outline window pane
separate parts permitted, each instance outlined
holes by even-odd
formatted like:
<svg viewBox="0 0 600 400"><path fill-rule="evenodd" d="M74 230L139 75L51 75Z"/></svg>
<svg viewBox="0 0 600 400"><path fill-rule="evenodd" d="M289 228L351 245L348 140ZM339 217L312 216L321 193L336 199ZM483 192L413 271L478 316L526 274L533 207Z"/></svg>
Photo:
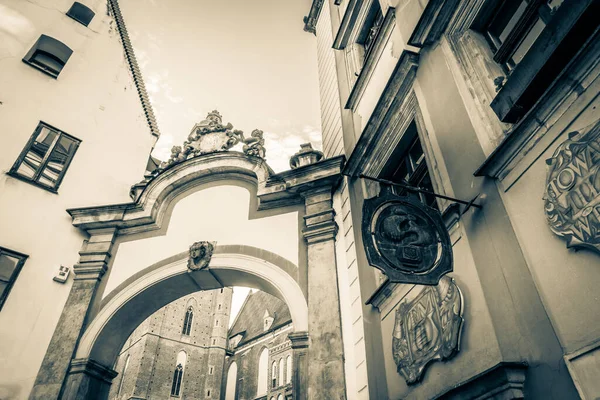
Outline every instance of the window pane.
<svg viewBox="0 0 600 400"><path fill-rule="evenodd" d="M490 33L500 40L500 43L504 43L509 33L515 26L527 8L527 4L524 0L518 1L512 0L506 2L498 12L498 15L492 23L489 29Z"/></svg>
<svg viewBox="0 0 600 400"><path fill-rule="evenodd" d="M42 126L37 136L23 160L17 169L17 173L29 178L33 178L39 167L49 148L58 134L58 133L44 126Z"/></svg>
<svg viewBox="0 0 600 400"><path fill-rule="evenodd" d="M0 280L9 281L19 261L19 259L15 257L10 256L4 253L0 255Z"/></svg>
<svg viewBox="0 0 600 400"><path fill-rule="evenodd" d="M529 32L521 43L517 48L514 53L512 59L515 64L517 64L523 59L525 55L529 50L535 41L539 36L545 27L546 25L542 20L539 16L537 20Z"/></svg>
<svg viewBox="0 0 600 400"><path fill-rule="evenodd" d="M76 146L75 141L64 135L62 135L53 149L52 152L47 161L44 169L38 181L41 183L54 187L64 168L69 158Z"/></svg>
<svg viewBox="0 0 600 400"><path fill-rule="evenodd" d="M60 60L50 54L44 52L38 51L33 56L30 61L35 64L45 69L47 69L57 74L61 71L64 65Z"/></svg>
<svg viewBox="0 0 600 400"><path fill-rule="evenodd" d="M8 283L1 281L0 282L0 299L2 299L6 290L7 290L8 284Z"/></svg>

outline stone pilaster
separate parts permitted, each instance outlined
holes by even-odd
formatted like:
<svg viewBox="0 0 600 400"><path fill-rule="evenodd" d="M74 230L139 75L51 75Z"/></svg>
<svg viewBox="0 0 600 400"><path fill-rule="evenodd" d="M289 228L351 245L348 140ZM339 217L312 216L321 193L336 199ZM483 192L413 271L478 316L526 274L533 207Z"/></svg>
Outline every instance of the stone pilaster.
<svg viewBox="0 0 600 400"><path fill-rule="evenodd" d="M305 207L306 213L304 217L305 225L303 235L307 244L308 260L308 300L310 343L308 351L309 364L308 377L308 398L345 399L345 379L343 359L343 348L337 272L335 250L335 237L337 233L337 225L334 220L332 189L329 184L319 188L314 188L302 193L305 200Z"/></svg>
<svg viewBox="0 0 600 400"><path fill-rule="evenodd" d="M307 332L294 332L287 335L291 342L291 346L293 350L293 375L292 379L293 397L294 400L308 400L308 365L309 367L308 358L309 337Z"/></svg>
<svg viewBox="0 0 600 400"><path fill-rule="evenodd" d="M108 396L112 379L117 376L117 372L94 361L89 359L72 359L70 366L69 374L65 383L65 388L62 396L62 400L83 400L104 399Z"/></svg>
<svg viewBox="0 0 600 400"><path fill-rule="evenodd" d="M72 287L38 373L29 400L43 400L60 398L67 373L71 364L71 360L76 351L79 340L84 331L88 313L101 279L106 271L116 233L116 228L89 230L90 238L84 241L80 254L80 260L73 268L75 276Z"/></svg>

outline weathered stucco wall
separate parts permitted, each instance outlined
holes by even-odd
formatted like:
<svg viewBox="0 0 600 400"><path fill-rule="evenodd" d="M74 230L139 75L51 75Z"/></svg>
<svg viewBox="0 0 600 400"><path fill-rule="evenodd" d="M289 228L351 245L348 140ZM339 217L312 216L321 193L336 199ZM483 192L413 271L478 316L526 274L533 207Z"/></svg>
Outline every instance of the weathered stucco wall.
<svg viewBox="0 0 600 400"><path fill-rule="evenodd" d="M8 399L27 398L71 286L70 281L63 285L51 280L61 265L71 267L77 260L83 237L71 224L66 208L131 201L128 194L130 186L141 179L155 138L150 133L124 54L123 49L113 18L107 15L106 1L83 1L97 13L88 28L65 15L73 1L13 1L1 0L0 5L0 101L0 129L3 133L0 142L0 246L29 255L27 260L0 314L0 397ZM39 121L43 121L74 136L82 141L65 175L57 195L6 175L33 133ZM20 61L42 33L51 36L71 47L73 54L56 80Z"/></svg>

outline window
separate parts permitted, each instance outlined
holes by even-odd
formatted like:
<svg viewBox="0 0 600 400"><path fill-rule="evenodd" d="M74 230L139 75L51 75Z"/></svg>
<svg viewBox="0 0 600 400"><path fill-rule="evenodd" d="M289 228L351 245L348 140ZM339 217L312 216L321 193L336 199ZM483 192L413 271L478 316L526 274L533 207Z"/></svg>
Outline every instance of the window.
<svg viewBox="0 0 600 400"><path fill-rule="evenodd" d="M277 363L274 361L273 360L272 367L272 371L271 375L272 383L272 387L275 388L277 387Z"/></svg>
<svg viewBox="0 0 600 400"><path fill-rule="evenodd" d="M117 395L118 396L120 396L124 379L125 373L128 367L128 366L130 359L130 355L128 354L122 370L118 388Z"/></svg>
<svg viewBox="0 0 600 400"><path fill-rule="evenodd" d="M237 366L236 362L232 362L232 363L229 367L227 375L226 387L225 394L225 400L235 400L236 396L237 376Z"/></svg>
<svg viewBox="0 0 600 400"><path fill-rule="evenodd" d="M9 172L10 175L33 183L51 191L55 192L58 188L71 161L79 145L79 140L44 123L40 122L34 133L19 157Z"/></svg>
<svg viewBox="0 0 600 400"><path fill-rule="evenodd" d="M597 24L597 16L600 11L600 7L595 0L488 0L474 26L478 30L484 35L492 50L494 60L504 67L507 77L497 77L496 84L498 93L491 106L502 122L516 123L533 106L581 49L596 30Z"/></svg>
<svg viewBox="0 0 600 400"><path fill-rule="evenodd" d="M396 149L392 154L388 163L381 174L381 178L397 183L403 183L411 186L420 188L433 193L434 191L428 170L423 150L417 132L415 123L412 122ZM407 195L416 197L423 203L432 207L437 208L437 202L435 196L427 194L410 192L400 187L395 187L394 190L399 195Z"/></svg>
<svg viewBox="0 0 600 400"><path fill-rule="evenodd" d="M279 361L279 377L278 382L279 380L279 385L283 385L285 381L285 377L284 376L285 371L284 362L285 362L283 358L282 357Z"/></svg>
<svg viewBox="0 0 600 400"><path fill-rule="evenodd" d="M24 263L28 256L16 252L0 247L0 310L1 310L6 300L11 289L19 274Z"/></svg>
<svg viewBox="0 0 600 400"><path fill-rule="evenodd" d="M59 75L72 53L71 49L60 41L46 35L41 35L37 42L33 46L23 59L24 62L41 71L55 78Z"/></svg>
<svg viewBox="0 0 600 400"><path fill-rule="evenodd" d="M286 384L287 384L291 383L292 377L292 359L290 355L289 354L286 358Z"/></svg>
<svg viewBox="0 0 600 400"><path fill-rule="evenodd" d="M171 392L171 396L175 396L179 397L182 391L183 378L187 356L185 352L181 351L178 355L176 365L173 376L172 387Z"/></svg>
<svg viewBox="0 0 600 400"><path fill-rule="evenodd" d="M91 9L84 5L78 2L74 2L69 10L66 15L79 22L85 26L88 26L95 14Z"/></svg>
<svg viewBox="0 0 600 400"><path fill-rule="evenodd" d="M187 335L189 336L191 331L192 324L193 318L193 310L191 306L187 309L185 316L183 325L182 334Z"/></svg>
<svg viewBox="0 0 600 400"><path fill-rule="evenodd" d="M363 27L358 37L357 42L363 46L364 54L362 62L367 59L377 36L382 25L384 18L379 1L373 1L372 5Z"/></svg>
<svg viewBox="0 0 600 400"><path fill-rule="evenodd" d="M268 371L269 373L268 361L269 353L267 348L264 348L260 354L259 358L258 371L257 389L257 393L256 397L264 396L267 392L268 380Z"/></svg>
<svg viewBox="0 0 600 400"><path fill-rule="evenodd" d="M210 389L208 389L206 395L206 397L210 397L211 393Z"/></svg>
<svg viewBox="0 0 600 400"><path fill-rule="evenodd" d="M213 373L214 368L213 366L209 366L209 375L212 375Z"/></svg>

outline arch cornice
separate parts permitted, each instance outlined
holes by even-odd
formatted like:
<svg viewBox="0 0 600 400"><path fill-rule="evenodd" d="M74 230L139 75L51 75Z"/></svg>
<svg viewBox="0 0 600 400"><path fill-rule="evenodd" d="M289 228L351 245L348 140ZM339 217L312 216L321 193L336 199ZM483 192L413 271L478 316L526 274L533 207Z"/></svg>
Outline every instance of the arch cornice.
<svg viewBox="0 0 600 400"><path fill-rule="evenodd" d="M133 186L134 202L101 206L67 209L73 220L73 225L85 230L109 228L117 228L120 235L158 229L162 226L163 219L172 200L184 193L204 184L222 181L234 181L254 184L257 188L258 210L268 210L302 203L302 192L325 184L330 186L340 179L344 160L343 155L275 175L263 159L234 151L227 151L202 155L171 166L149 180Z"/></svg>

